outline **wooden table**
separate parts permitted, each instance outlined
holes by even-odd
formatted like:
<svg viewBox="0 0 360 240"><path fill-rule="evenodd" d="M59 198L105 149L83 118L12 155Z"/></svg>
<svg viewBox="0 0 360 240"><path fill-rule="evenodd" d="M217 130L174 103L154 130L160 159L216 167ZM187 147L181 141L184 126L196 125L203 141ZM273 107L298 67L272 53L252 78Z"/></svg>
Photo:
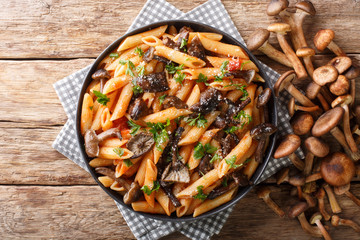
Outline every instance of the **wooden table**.
<svg viewBox="0 0 360 240"><path fill-rule="evenodd" d="M135 239L111 198L99 188L89 174L54 150L51 145L67 118L52 86L58 80L92 63L96 57L105 47L124 33L143 6L146 0L134 1L110 0L106 1L86 0L35 0L31 1L11 0L0 0L0 7L0 97L3 102L0 106L0 170L0 239L46 239L50 238L59 239L88 238ZM280 219L252 192L239 202L220 234L212 239L309 239L296 220ZM305 30L309 44L316 31L322 28L332 28L336 33L336 41L359 65L360 53L360 1L356 0L325 1L313 0L318 14L305 21ZM266 26L275 19L267 16L265 12L268 1L224 0L224 4L245 40L255 28ZM343 210L342 217L351 218L360 223L360 208L344 197L339 197ZM330 232L335 239L360 239L360 235L345 227L340 227L336 230L332 227ZM206 0L170 0L170 2L183 11L188 11ZM284 186L281 192L274 194L275 201L285 210L289 204L286 198L289 188ZM323 55L315 56L316 66L327 61L333 56L326 50ZM284 72L285 68L260 55L259 58L280 72ZM360 184L354 182L352 191L360 197ZM182 235L175 233L165 239L186 239ZM276 39L272 36L271 43Z"/></svg>

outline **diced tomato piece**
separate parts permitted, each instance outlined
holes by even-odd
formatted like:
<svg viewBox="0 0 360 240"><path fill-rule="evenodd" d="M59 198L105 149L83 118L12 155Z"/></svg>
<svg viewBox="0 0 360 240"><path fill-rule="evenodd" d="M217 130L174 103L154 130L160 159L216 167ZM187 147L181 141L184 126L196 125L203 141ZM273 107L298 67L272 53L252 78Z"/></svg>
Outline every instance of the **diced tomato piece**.
<svg viewBox="0 0 360 240"><path fill-rule="evenodd" d="M114 121L113 122L113 127L115 128L119 128L119 130L125 129L129 129L128 123L127 125L128 119L125 117L123 117Z"/></svg>
<svg viewBox="0 0 360 240"><path fill-rule="evenodd" d="M240 69L243 61L242 59L231 59L229 62L228 67L227 65L228 69L226 70L230 71L234 71Z"/></svg>
<svg viewBox="0 0 360 240"><path fill-rule="evenodd" d="M125 139L126 141L126 139L130 139L131 137L130 133L130 129L128 127L127 129L123 129L121 130L121 134L124 140Z"/></svg>

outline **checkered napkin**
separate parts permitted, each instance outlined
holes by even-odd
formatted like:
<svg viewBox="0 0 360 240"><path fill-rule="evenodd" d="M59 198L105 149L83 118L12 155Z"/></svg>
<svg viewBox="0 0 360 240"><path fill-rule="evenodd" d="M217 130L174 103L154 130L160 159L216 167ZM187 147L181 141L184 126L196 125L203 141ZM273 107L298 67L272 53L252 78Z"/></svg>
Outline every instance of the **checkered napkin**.
<svg viewBox="0 0 360 240"><path fill-rule="evenodd" d="M135 29L154 22L173 19L183 19L197 21L209 25L226 32L244 44L245 43L220 0L210 0L187 13L182 12L164 0L148 0L128 30L131 31ZM147 218L129 210L116 203L123 216L130 228L136 238L145 240L150 239L157 239L173 232L178 231L192 239L208 239L213 235L219 233L225 222L232 211L233 207L223 211L216 215L207 218L192 222L186 222L174 223L155 220ZM91 66L88 66L55 83L54 87L68 117L68 120L54 142L52 147L87 171L85 162L81 157L80 150L76 140L75 123L76 108L78 95L85 77ZM279 120L278 127L280 135L284 135L292 131L288 120L290 118L287 112L286 106L289 96L286 94L277 99L278 115ZM271 159L260 180L260 182L271 176L284 166L288 166L291 162L286 158L281 159ZM278 79L279 74L262 63L268 78L272 84ZM303 153L298 151L298 156L303 157Z"/></svg>

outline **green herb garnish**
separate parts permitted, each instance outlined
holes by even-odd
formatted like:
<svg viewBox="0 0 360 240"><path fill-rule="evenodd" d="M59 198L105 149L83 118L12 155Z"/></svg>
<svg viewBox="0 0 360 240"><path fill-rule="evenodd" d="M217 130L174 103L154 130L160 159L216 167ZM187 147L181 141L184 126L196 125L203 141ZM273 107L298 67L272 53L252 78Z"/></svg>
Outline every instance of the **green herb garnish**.
<svg viewBox="0 0 360 240"><path fill-rule="evenodd" d="M126 159L122 162L128 167L129 167L133 165L133 164L130 159Z"/></svg>
<svg viewBox="0 0 360 240"><path fill-rule="evenodd" d="M127 67L125 73L125 74L129 75L133 77L135 77L134 73L133 72L134 68L135 70L135 66L133 62L129 60L121 60L118 62L122 65L127 65Z"/></svg>
<svg viewBox="0 0 360 240"><path fill-rule="evenodd" d="M169 136L166 129L170 124L170 122L168 118L167 121L165 124L161 123L152 123L148 122L146 123L149 128L150 128L149 133L150 131L153 135L154 139L156 143L156 147L159 151L163 151L163 149L161 147L162 143L164 143L168 138L169 140Z"/></svg>
<svg viewBox="0 0 360 240"><path fill-rule="evenodd" d="M140 58L141 57L142 57L144 53L142 49L140 47L136 47L134 51L134 53L138 54Z"/></svg>
<svg viewBox="0 0 360 240"><path fill-rule="evenodd" d="M107 94L104 94L98 91L94 90L93 92L94 94L97 98L97 102L98 102L103 105L106 106L107 104L110 100L106 95Z"/></svg>
<svg viewBox="0 0 360 240"><path fill-rule="evenodd" d="M221 73L221 75L217 76L216 75L214 81L217 81L222 82L225 75L225 73L227 73L228 72L226 68L227 68L227 66L229 63L229 61L227 60L223 62L220 67Z"/></svg>
<svg viewBox="0 0 360 240"><path fill-rule="evenodd" d="M214 155L210 161L210 163L213 163L218 160L222 158L216 153L215 155L214 153Z"/></svg>
<svg viewBox="0 0 360 240"><path fill-rule="evenodd" d="M241 124L240 128L242 129L243 128L245 124L249 124L252 120L252 116L251 116L248 114L243 110L241 110L238 114L233 117L235 119L240 121L241 123Z"/></svg>
<svg viewBox="0 0 360 240"><path fill-rule="evenodd" d="M198 75L198 79L196 79L196 82L201 82L205 83L206 86L209 86L207 75L206 77L205 75L201 73Z"/></svg>
<svg viewBox="0 0 360 240"><path fill-rule="evenodd" d="M181 72L177 72L175 76L174 75L174 80L178 83L182 85L183 85L183 80L185 79L186 75L186 74Z"/></svg>
<svg viewBox="0 0 360 240"><path fill-rule="evenodd" d="M217 148L213 146L208 143L204 145L202 143L198 142L194 148L194 153L193 155L195 159L201 159L205 154L206 153L213 154L217 149Z"/></svg>
<svg viewBox="0 0 360 240"><path fill-rule="evenodd" d="M203 201L207 198L207 194L204 194L202 189L205 187L201 185L197 187L197 189L198 193L194 196L192 197L195 199L199 199Z"/></svg>
<svg viewBox="0 0 360 240"><path fill-rule="evenodd" d="M136 67L136 69L138 76L142 76L145 75L145 66L144 65L140 65Z"/></svg>
<svg viewBox="0 0 360 240"><path fill-rule="evenodd" d="M131 127L130 132L131 135L135 135L139 130L141 127L141 126L136 124L134 121L130 120L127 122L130 127Z"/></svg>
<svg viewBox="0 0 360 240"><path fill-rule="evenodd" d="M245 61L241 63L240 70L241 72L243 69L244 65L251 62L250 60L246 61Z"/></svg>
<svg viewBox="0 0 360 240"><path fill-rule="evenodd" d="M133 85L132 90L135 95L142 93L143 93L143 89L138 85L137 86L136 79L137 78L133 78L132 83Z"/></svg>
<svg viewBox="0 0 360 240"><path fill-rule="evenodd" d="M225 159L226 164L227 164L231 167L229 168L233 168L235 169L243 165L241 164L237 165L235 164L236 160L236 155L231 156L229 159Z"/></svg>
<svg viewBox="0 0 360 240"><path fill-rule="evenodd" d="M161 106L165 99L167 95L165 94L159 97L160 106Z"/></svg>
<svg viewBox="0 0 360 240"><path fill-rule="evenodd" d="M221 183L223 187L227 187L228 185L228 178L226 177L225 176Z"/></svg>
<svg viewBox="0 0 360 240"><path fill-rule="evenodd" d="M204 125L208 122L207 121L204 116L203 116L200 112L196 118L192 118L188 117L184 120L188 123L189 123L190 126L195 126L195 125L199 128L203 128L207 127Z"/></svg>
<svg viewBox="0 0 360 240"><path fill-rule="evenodd" d="M120 157L122 157L124 153L124 149L119 147L115 148L112 150Z"/></svg>
<svg viewBox="0 0 360 240"><path fill-rule="evenodd" d="M89 109L92 110L93 110L93 106L90 106Z"/></svg>
<svg viewBox="0 0 360 240"><path fill-rule="evenodd" d="M174 74L179 71L183 70L184 65L182 64L178 66L174 66L174 65L175 64L171 63L167 65L166 64L165 68L168 72L170 74Z"/></svg>
<svg viewBox="0 0 360 240"><path fill-rule="evenodd" d="M159 182L157 181L153 181L153 186L151 190L150 189L147 185L144 185L141 189L145 194L150 195L155 191L159 190L160 186Z"/></svg>
<svg viewBox="0 0 360 240"><path fill-rule="evenodd" d="M230 134L235 132L240 128L237 126L232 126L228 128L227 127L224 131L226 132L224 133Z"/></svg>
<svg viewBox="0 0 360 240"><path fill-rule="evenodd" d="M183 38L181 42L180 49L183 49L185 53L187 51L187 47L186 49L188 42L188 40L184 38Z"/></svg>
<svg viewBox="0 0 360 240"><path fill-rule="evenodd" d="M114 59L119 58L119 54L117 53L111 53L110 52L109 57Z"/></svg>

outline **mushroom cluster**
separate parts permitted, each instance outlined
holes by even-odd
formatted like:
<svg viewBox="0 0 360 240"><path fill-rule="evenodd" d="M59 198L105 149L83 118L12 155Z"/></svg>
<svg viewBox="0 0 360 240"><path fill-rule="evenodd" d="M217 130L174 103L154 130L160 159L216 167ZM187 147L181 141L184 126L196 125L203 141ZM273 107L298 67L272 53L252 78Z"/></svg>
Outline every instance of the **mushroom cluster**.
<svg viewBox="0 0 360 240"><path fill-rule="evenodd" d="M293 186L299 201L288 211L288 218L298 218L304 231L315 237L331 238L328 232L328 225L324 226L320 221L331 221L332 226L347 225L359 232L359 226L353 221L346 219L341 219L337 214L343 212L335 196L344 194L360 207L360 200L350 192L350 184L357 171L356 163L360 158L359 146L360 142L360 106L355 105L355 83L360 74L360 70L339 46L334 42L335 32L329 29L323 29L317 32L313 40L316 49L310 48L306 41L302 26L305 17L315 15L316 11L312 3L307 0L298 1L294 6L289 6L288 0L271 0L266 11L269 16L274 16L281 21L269 25L267 29L258 29L248 38L248 46L251 51L260 50L272 59L292 69L282 74L274 86L275 95L279 96L284 89L291 95L288 105L288 111L291 118L290 122L294 132L283 137L274 154L274 158L289 157L294 167L282 169L277 175L277 185L286 182ZM263 199L273 211L281 217L285 216L284 212L270 197L271 189L267 187L261 187L258 191L258 196ZM314 66L311 57L315 55L316 51L321 52L327 48L337 56L323 66ZM275 33L281 50L278 50L269 43L270 32ZM331 134L340 145L331 149L327 142ZM333 215L326 211L324 199L327 194ZM300 159L296 152L300 148L306 151L305 159ZM291 43L285 38L288 33ZM309 213L313 214L311 218L306 217Z"/></svg>

